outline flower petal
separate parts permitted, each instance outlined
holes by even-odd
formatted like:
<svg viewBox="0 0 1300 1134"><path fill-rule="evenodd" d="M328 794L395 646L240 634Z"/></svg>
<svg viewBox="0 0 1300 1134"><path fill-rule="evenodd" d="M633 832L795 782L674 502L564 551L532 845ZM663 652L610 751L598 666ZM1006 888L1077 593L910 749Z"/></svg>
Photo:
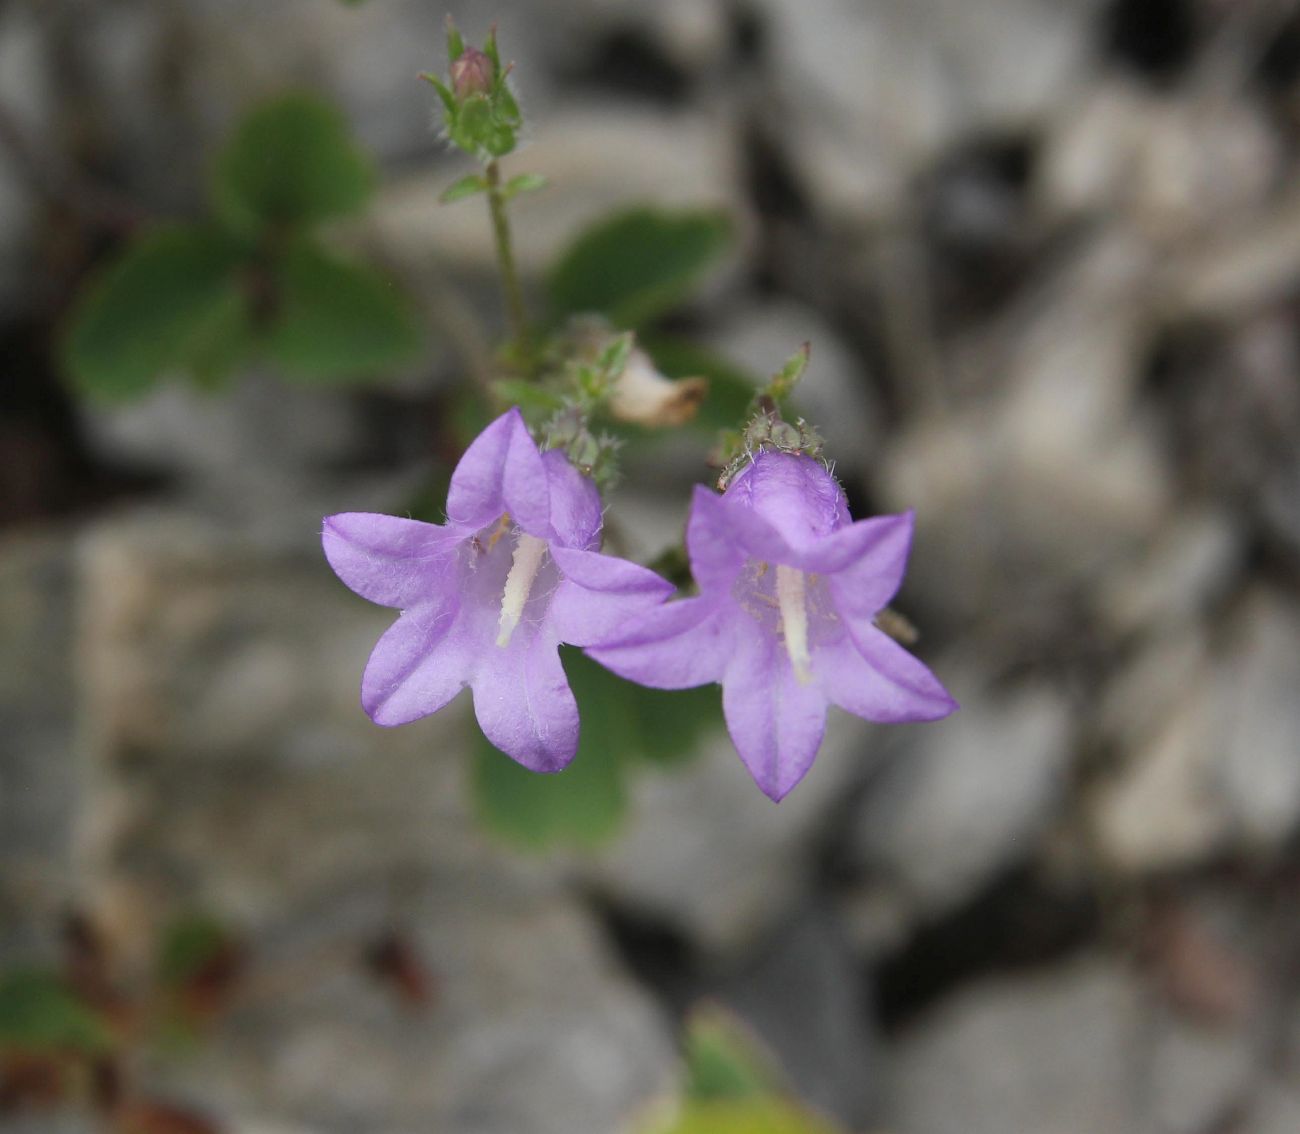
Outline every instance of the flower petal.
<svg viewBox="0 0 1300 1134"><path fill-rule="evenodd" d="M513 408L489 425L466 450L452 475L447 504L448 521L456 525L477 529L495 520L506 511L524 531L545 538L549 533L549 486L541 456L517 408Z"/></svg>
<svg viewBox="0 0 1300 1134"><path fill-rule="evenodd" d="M881 723L894 723L935 720L948 715L959 706L926 666L878 629L868 627L864 631L819 648L814 659L815 671L831 701L854 715Z"/></svg>
<svg viewBox="0 0 1300 1134"><path fill-rule="evenodd" d="M731 656L735 612L725 603L706 596L700 596L653 607L638 618L635 627L623 638L587 651L589 655L616 674L652 688L681 689L721 681Z"/></svg>
<svg viewBox="0 0 1300 1134"><path fill-rule="evenodd" d="M385 726L403 725L439 710L455 697L468 681L474 654L469 637L457 622L459 602L453 592L442 602L432 602L402 614L376 644L362 679L362 706L375 723Z"/></svg>
<svg viewBox="0 0 1300 1134"><path fill-rule="evenodd" d="M550 450L541 455L549 486L550 538L564 547L588 549L598 546L602 522L602 506L599 492L594 482L575 468L563 453L557 450Z"/></svg>
<svg viewBox="0 0 1300 1134"><path fill-rule="evenodd" d="M686 537L692 573L702 591L730 591L738 575L749 559L794 564L798 557L777 531L743 504L736 504L702 486L695 486Z"/></svg>
<svg viewBox="0 0 1300 1134"><path fill-rule="evenodd" d="M815 682L800 683L777 640L753 624L737 636L738 646L723 680L723 709L729 733L745 765L762 791L777 802L800 781L812 764L824 735L827 698Z"/></svg>
<svg viewBox="0 0 1300 1134"><path fill-rule="evenodd" d="M576 754L579 732L578 708L559 658L557 643L551 634L524 631L522 626L507 647L490 646L482 656L472 684L475 713L482 731L492 744L527 768L539 772L561 771Z"/></svg>
<svg viewBox="0 0 1300 1134"><path fill-rule="evenodd" d="M885 516L856 522L823 540L816 549L806 555L805 570L826 574L832 598L838 613L848 622L870 620L889 603L901 585L911 547L913 528L913 515L910 511L896 516Z"/></svg>
<svg viewBox="0 0 1300 1134"><path fill-rule="evenodd" d="M463 536L440 526L409 519L371 513L344 513L324 518L322 537L324 553L330 565L342 581L357 594L374 603L399 609L414 605L436 590L447 569L454 563L456 548Z"/></svg>
<svg viewBox="0 0 1300 1134"><path fill-rule="evenodd" d="M843 490L833 476L819 460L803 455L767 451L757 454L735 477L723 497L761 517L793 548L804 549L850 523L850 518Z"/></svg>
<svg viewBox="0 0 1300 1134"><path fill-rule="evenodd" d="M560 641L581 646L625 636L634 629L639 617L671 595L674 587L652 571L629 561L592 551L584 551L551 545L551 554L565 578L551 599L548 617Z"/></svg>

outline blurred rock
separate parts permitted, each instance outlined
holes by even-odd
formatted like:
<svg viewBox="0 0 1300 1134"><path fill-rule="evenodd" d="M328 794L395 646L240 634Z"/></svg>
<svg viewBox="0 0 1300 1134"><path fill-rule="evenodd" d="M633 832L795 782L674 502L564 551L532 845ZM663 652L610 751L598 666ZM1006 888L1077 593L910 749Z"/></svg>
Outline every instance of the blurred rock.
<svg viewBox="0 0 1300 1134"><path fill-rule="evenodd" d="M780 98L788 108L788 120L779 134L820 205L836 218L857 226L898 206L909 177L961 133L1024 128L1041 119L1067 95L1084 57L1083 5L1034 3L1030 0L1007 0L974 6L955 0L862 4L847 0L823 0L795 5L778 0L761 0Z"/></svg>
<svg viewBox="0 0 1300 1134"><path fill-rule="evenodd" d="M1099 786L1093 798L1093 817L1099 850L1116 866L1129 871L1163 870L1199 860L1220 845L1226 833L1225 816L1211 788L1213 710L1211 685L1204 644L1199 635L1185 633L1156 644L1113 678L1100 714L1105 734L1123 755L1123 766Z"/></svg>
<svg viewBox="0 0 1300 1134"><path fill-rule="evenodd" d="M0 109L6 117L0 125L0 311L23 309L29 278L36 205L31 179L37 171L23 168L14 146L26 144L32 157L41 161L38 140L49 127L50 99L43 58L43 37L35 8L19 4L0 8Z"/></svg>
<svg viewBox="0 0 1300 1134"><path fill-rule="evenodd" d="M1149 1118L1148 1127L1155 1131L1203 1131L1219 1116L1230 1111L1250 1084L1251 1075L1260 1055L1250 1036L1245 1032L1209 1029L1169 1023L1161 1030L1150 1055Z"/></svg>
<svg viewBox="0 0 1300 1134"><path fill-rule="evenodd" d="M1300 686L1300 617L1291 601L1262 588L1252 593L1224 627L1224 646L1211 657L1196 635L1180 635L1152 648L1116 677L1103 712L1105 727L1124 755L1123 769L1097 792L1095 815L1100 844L1115 864L1129 870L1164 869L1197 861L1230 839L1239 847L1259 850L1278 847L1300 823L1300 767L1296 759L1300 712L1295 693Z"/></svg>
<svg viewBox="0 0 1300 1134"><path fill-rule="evenodd" d="M43 1112L28 1116L4 1115L0 1117L0 1134L102 1134L102 1124L87 1117Z"/></svg>
<svg viewBox="0 0 1300 1134"><path fill-rule="evenodd" d="M1258 588L1249 597L1230 626L1227 644L1215 657L1217 708L1221 731L1215 740L1221 746L1218 776L1235 834L1242 844L1257 849L1276 847L1290 836L1300 821L1300 611L1293 600L1274 591Z"/></svg>
<svg viewBox="0 0 1300 1134"><path fill-rule="evenodd" d="M1138 987L1119 967L1092 958L1066 968L1023 979L988 982L956 995L901 1037L895 1052L895 1088L890 1109L892 1126L912 1134L1005 1134L1009 1131L1032 1131L1036 1134L1094 1134L1102 1130L1135 1130L1134 1060L1141 1039Z"/></svg>
<svg viewBox="0 0 1300 1134"><path fill-rule="evenodd" d="M1244 1134L1290 1134L1300 1127L1300 1092L1294 1085L1270 1082L1258 1093L1243 1128Z"/></svg>
<svg viewBox="0 0 1300 1134"><path fill-rule="evenodd" d="M1225 218L1244 215L1262 204L1276 181L1282 159L1277 136L1259 109L1246 100L1173 95L1119 79L1096 85L1087 95L1062 107L1059 128L1050 132L1042 164L1041 201L1049 212L1128 215L1147 233L1164 239L1216 227Z"/></svg>
<svg viewBox="0 0 1300 1134"><path fill-rule="evenodd" d="M716 994L754 1028L776 1057L798 1097L839 1119L852 1129L863 1129L873 1116L881 1085L880 1054L868 1014L871 990L841 926L827 908L808 905L754 948L722 981Z"/></svg>
<svg viewBox="0 0 1300 1134"><path fill-rule="evenodd" d="M825 742L810 773L778 806L759 793L725 734L715 738L689 766L660 775L646 774L634 784L630 818L616 843L578 867L581 876L616 902L672 925L707 952L732 956L752 945L805 901L819 837L826 829L828 817L853 785L869 773L880 737L879 729L831 709Z"/></svg>
<svg viewBox="0 0 1300 1134"><path fill-rule="evenodd" d="M317 558L260 550L194 519L144 515L103 523L81 549L83 730L95 787L79 824L84 878L98 915L123 955L145 965L163 924L188 909L216 915L246 942L250 961L230 1018L196 1060L162 1079L178 1095L222 1112L259 1114L325 1131L428 1129L453 1132L610 1130L671 1081L674 1055L664 1020L615 965L592 918L543 865L515 861L485 843L463 805L465 720L456 710L402 730L377 730L357 707L357 685L367 652L392 615L349 596ZM399 1002L361 964L368 941L397 925L435 981L434 999L423 1008Z"/></svg>
<svg viewBox="0 0 1300 1134"><path fill-rule="evenodd" d="M1213 600L1221 596L1243 561L1245 551L1240 521L1224 510L1204 509L1181 512L1155 536L1148 550L1135 561L1123 563L1102 581L1099 599L1101 614L1109 627L1122 634L1148 629L1158 631L1176 628L1199 619Z"/></svg>
<svg viewBox="0 0 1300 1134"><path fill-rule="evenodd" d="M1239 1099L1257 1055L1247 1034L1197 1029L1159 1015L1136 980L1121 966L1095 957L1035 976L984 983L954 997L905 1034L897 1048L893 1123L910 1134L1003 1134L1007 1131L1032 1131L1036 1134L1094 1134L1105 1129L1144 1134L1189 1134L1208 1129Z"/></svg>
<svg viewBox="0 0 1300 1134"><path fill-rule="evenodd" d="M969 678L948 682L962 709L945 721L910 727L907 741L881 771L853 818L852 855L858 867L874 878L911 916L934 917L962 902L998 873L1030 855L1063 799L1073 753L1073 719L1065 698L1045 685L1029 685L1002 694L983 690Z"/></svg>
<svg viewBox="0 0 1300 1134"><path fill-rule="evenodd" d="M72 535L68 531L7 531L0 540L0 787L0 962L19 956L29 963L40 959L42 948L50 946L65 904L72 898L70 839L81 770L74 742L73 620L74 614Z"/></svg>
<svg viewBox="0 0 1300 1134"><path fill-rule="evenodd" d="M1031 595L1060 608L1060 592L1094 579L1141 547L1169 509L1173 487L1157 431L1133 405L1151 316L1147 308L1151 252L1117 231L1065 261L1026 306L983 335L972 335L958 345L953 367L970 391L954 412L922 418L894 437L884 461L882 489L889 508L916 508L918 554L910 567L910 583L953 616L972 619L996 610L1014 618Z"/></svg>
<svg viewBox="0 0 1300 1134"><path fill-rule="evenodd" d="M157 471L176 480L175 489L197 510L260 542L303 547L314 541L324 514L400 500L412 491L419 468L396 474L355 471L384 435L349 399L331 390L311 389L256 370L233 378L229 390L216 397L181 383L165 383L139 401L85 406L81 414L96 451L115 463Z"/></svg>

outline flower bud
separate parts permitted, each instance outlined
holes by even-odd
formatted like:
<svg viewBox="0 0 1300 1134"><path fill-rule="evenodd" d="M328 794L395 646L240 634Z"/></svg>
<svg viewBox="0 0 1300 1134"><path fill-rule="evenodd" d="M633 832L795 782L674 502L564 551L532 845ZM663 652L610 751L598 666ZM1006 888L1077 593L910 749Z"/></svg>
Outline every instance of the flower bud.
<svg viewBox="0 0 1300 1134"><path fill-rule="evenodd" d="M471 46L466 48L457 59L452 62L450 70L451 85L457 99L462 100L474 94L488 94L492 88L494 77L494 66L489 56L477 48Z"/></svg>

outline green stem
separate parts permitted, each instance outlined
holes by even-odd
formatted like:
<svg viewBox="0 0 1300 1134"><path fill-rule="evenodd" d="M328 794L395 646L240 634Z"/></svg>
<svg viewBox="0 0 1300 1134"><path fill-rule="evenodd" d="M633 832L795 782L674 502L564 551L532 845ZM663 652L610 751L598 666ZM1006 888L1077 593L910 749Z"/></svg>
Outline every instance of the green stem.
<svg viewBox="0 0 1300 1134"><path fill-rule="evenodd" d="M515 262L505 196L502 189L500 169L497 160L491 160L486 167L489 204L503 289L517 353L521 360L527 360L529 349L529 332L522 291Z"/></svg>

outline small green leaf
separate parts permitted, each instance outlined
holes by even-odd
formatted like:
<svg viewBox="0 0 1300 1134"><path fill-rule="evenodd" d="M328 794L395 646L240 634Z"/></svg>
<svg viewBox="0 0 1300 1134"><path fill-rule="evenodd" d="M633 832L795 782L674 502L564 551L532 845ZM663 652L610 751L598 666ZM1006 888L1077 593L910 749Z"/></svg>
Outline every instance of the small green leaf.
<svg viewBox="0 0 1300 1134"><path fill-rule="evenodd" d="M523 768L480 736L476 745L473 778L474 798L483 823L511 843L538 850L554 844L584 847L597 845L615 834L627 804L624 780L624 754L620 741L616 707L588 696L582 685L594 664L577 651L566 649L561 654L582 714L580 744L573 762L559 774L539 774Z"/></svg>
<svg viewBox="0 0 1300 1134"><path fill-rule="evenodd" d="M485 178L478 174L470 174L460 179L442 193L439 198L440 202L444 204L449 204L488 190L489 186Z"/></svg>
<svg viewBox="0 0 1300 1134"><path fill-rule="evenodd" d="M338 258L309 241L301 240L290 245L277 269L278 306L264 343L270 357L291 376L320 381L341 381L369 378L409 362L420 347L420 332L407 302L394 283L368 267Z"/></svg>
<svg viewBox="0 0 1300 1134"><path fill-rule="evenodd" d="M452 16L448 13L446 21L447 46L449 62L454 62L465 52L465 45L462 33L458 29Z"/></svg>
<svg viewBox="0 0 1300 1134"><path fill-rule="evenodd" d="M757 1099L690 1104L668 1125L658 1124L648 1127L642 1134L844 1134L843 1130L819 1116L777 1098Z"/></svg>
<svg viewBox="0 0 1300 1134"><path fill-rule="evenodd" d="M32 1053L71 1052L94 1055L106 1052L112 1045L112 1038L104 1020L72 992L63 981L53 974L29 971L11 973L0 979L0 1048Z"/></svg>
<svg viewBox="0 0 1300 1134"><path fill-rule="evenodd" d="M147 232L93 279L74 305L63 345L63 359L70 376L85 392L106 398L125 398L141 394L168 371L187 371L209 377L225 370L239 358L227 336L238 336L237 326L247 315L238 273L247 255L240 245L217 229L194 226L170 226Z"/></svg>
<svg viewBox="0 0 1300 1134"><path fill-rule="evenodd" d="M203 970L227 950L231 943L230 933L215 919L201 914L193 914L175 920L166 927L159 944L157 966L159 980L165 985L173 988L180 987L202 974Z"/></svg>
<svg viewBox="0 0 1300 1134"><path fill-rule="evenodd" d="M549 183L547 178L542 175L534 173L523 173L510 178L503 187L504 196L508 199L512 199L516 196L540 190L546 187Z"/></svg>
<svg viewBox="0 0 1300 1134"><path fill-rule="evenodd" d="M686 1066L685 1097L696 1102L745 1099L780 1093L783 1089L770 1056L737 1018L720 1007L708 1006L694 1010L687 1022L684 1055Z"/></svg>
<svg viewBox="0 0 1300 1134"><path fill-rule="evenodd" d="M675 212L642 207L615 216L584 232L566 251L549 276L549 295L559 316L593 312L605 314L617 326L638 326L678 305L731 244L731 224L724 214L711 211Z"/></svg>
<svg viewBox="0 0 1300 1134"><path fill-rule="evenodd" d="M354 213L363 207L373 190L376 175L368 157L353 143L340 111L309 94L290 94L255 108L244 118L217 160L212 191L218 215L237 231L254 232L268 226L309 226L331 217Z"/></svg>

